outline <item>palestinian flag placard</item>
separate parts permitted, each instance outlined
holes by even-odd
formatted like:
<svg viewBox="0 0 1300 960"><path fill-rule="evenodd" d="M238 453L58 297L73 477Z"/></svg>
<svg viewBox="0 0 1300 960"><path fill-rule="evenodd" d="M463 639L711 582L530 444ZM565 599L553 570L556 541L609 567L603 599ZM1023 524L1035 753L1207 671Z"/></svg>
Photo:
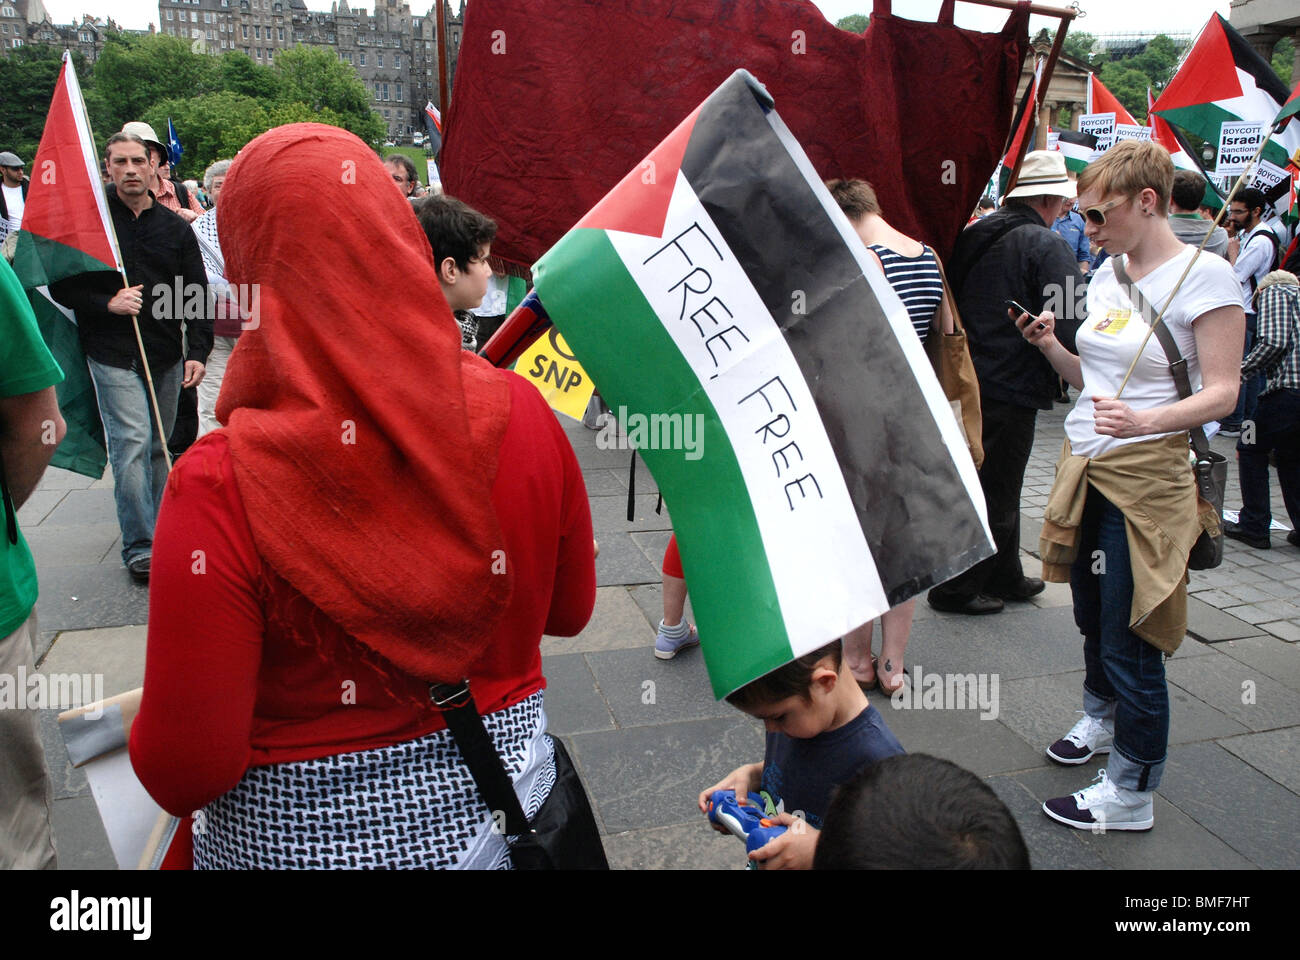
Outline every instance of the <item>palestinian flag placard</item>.
<svg viewBox="0 0 1300 960"><path fill-rule="evenodd" d="M1064 130L1059 133L1057 144L1057 149L1064 157L1067 169L1079 174L1088 165L1097 145L1097 137L1077 131Z"/></svg>
<svg viewBox="0 0 1300 960"><path fill-rule="evenodd" d="M49 299L47 284L80 273L98 271L122 271L123 267L108 208L86 110L70 55L66 51L59 79L32 168L32 184L26 204L13 266L29 297L45 340L66 375L57 390L60 408L69 429L50 463L97 479L102 476L107 459L97 403L72 314Z"/></svg>
<svg viewBox="0 0 1300 960"><path fill-rule="evenodd" d="M718 697L830 641L934 584L947 580L993 552L976 472L955 419L900 302L755 79L737 70L533 267L537 295L627 432L647 438L642 452L670 508L714 691Z"/></svg>
<svg viewBox="0 0 1300 960"><path fill-rule="evenodd" d="M1221 125L1225 122L1250 121L1273 127L1291 93L1270 66L1226 20L1216 13L1210 19L1176 73L1153 107L1153 112L1170 123L1216 145L1220 142ZM1280 133L1274 133L1264 148L1263 158L1278 167L1284 167L1290 154L1300 147L1300 128L1291 123ZM1272 202L1282 196L1283 190L1267 197Z"/></svg>

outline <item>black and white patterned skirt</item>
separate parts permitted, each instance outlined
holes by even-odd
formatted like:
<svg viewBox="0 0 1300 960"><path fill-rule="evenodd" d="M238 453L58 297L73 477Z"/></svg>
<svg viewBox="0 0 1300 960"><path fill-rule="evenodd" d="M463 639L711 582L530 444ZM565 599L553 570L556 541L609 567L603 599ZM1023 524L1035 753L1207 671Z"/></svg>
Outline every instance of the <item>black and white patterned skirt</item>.
<svg viewBox="0 0 1300 960"><path fill-rule="evenodd" d="M196 869L313 869L398 868L509 869L512 865L504 836L494 830L490 812L449 733L445 730L389 747L250 768L236 787L196 813L194 823L194 865ZM484 717L485 726L498 750L529 820L535 816L551 790L556 777L553 745L546 735L542 691L519 703Z"/></svg>

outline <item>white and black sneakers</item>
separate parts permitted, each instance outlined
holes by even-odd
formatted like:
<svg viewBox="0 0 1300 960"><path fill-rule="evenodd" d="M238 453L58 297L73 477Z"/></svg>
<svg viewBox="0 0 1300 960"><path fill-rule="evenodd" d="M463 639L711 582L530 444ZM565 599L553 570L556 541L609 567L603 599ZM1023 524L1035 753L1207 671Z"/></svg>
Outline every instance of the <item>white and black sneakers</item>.
<svg viewBox="0 0 1300 960"><path fill-rule="evenodd" d="M1048 757L1056 762L1066 765L1079 765L1085 763L1097 754L1110 752L1113 739L1113 722L1109 725L1104 721L1084 714L1083 718L1062 738L1053 743L1046 751Z"/></svg>
<svg viewBox="0 0 1300 960"><path fill-rule="evenodd" d="M1068 826L1100 833L1111 831L1146 831L1153 827L1153 791L1138 792L1119 787L1108 779L1105 769L1101 769L1095 782L1085 789L1065 797L1050 799L1044 803L1042 809L1051 818Z"/></svg>

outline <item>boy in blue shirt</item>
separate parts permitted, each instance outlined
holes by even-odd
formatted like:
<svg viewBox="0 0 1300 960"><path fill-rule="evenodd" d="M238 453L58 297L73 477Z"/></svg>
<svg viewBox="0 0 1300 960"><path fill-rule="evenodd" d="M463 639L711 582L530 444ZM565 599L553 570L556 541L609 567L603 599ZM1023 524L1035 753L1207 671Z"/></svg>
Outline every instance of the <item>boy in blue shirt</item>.
<svg viewBox="0 0 1300 960"><path fill-rule="evenodd" d="M764 761L739 767L699 795L699 808L704 813L713 791L733 789L739 799L761 790L776 821L793 828L750 855L764 869L811 869L821 825L835 788L870 764L905 752L843 664L839 639L751 682L726 697L728 703L763 721L767 732Z"/></svg>

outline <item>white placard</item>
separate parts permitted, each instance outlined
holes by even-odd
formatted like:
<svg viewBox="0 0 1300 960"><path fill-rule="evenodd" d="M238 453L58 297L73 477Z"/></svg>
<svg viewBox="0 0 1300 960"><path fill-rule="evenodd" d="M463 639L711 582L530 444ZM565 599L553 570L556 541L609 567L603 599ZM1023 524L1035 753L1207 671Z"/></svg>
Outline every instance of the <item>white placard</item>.
<svg viewBox="0 0 1300 960"><path fill-rule="evenodd" d="M1265 135L1265 124L1252 121L1224 121L1221 125L1221 130L1215 172L1221 175L1239 176L1245 171L1247 166L1257 153Z"/></svg>
<svg viewBox="0 0 1300 960"><path fill-rule="evenodd" d="M1079 119L1078 132L1090 134L1097 137L1097 146L1092 158L1094 160L1111 147L1114 143L1116 123L1116 114L1112 112L1104 113L1082 114Z"/></svg>
<svg viewBox="0 0 1300 960"><path fill-rule="evenodd" d="M1148 141L1152 140L1152 128L1147 126L1124 124L1115 124L1114 142L1131 139Z"/></svg>

